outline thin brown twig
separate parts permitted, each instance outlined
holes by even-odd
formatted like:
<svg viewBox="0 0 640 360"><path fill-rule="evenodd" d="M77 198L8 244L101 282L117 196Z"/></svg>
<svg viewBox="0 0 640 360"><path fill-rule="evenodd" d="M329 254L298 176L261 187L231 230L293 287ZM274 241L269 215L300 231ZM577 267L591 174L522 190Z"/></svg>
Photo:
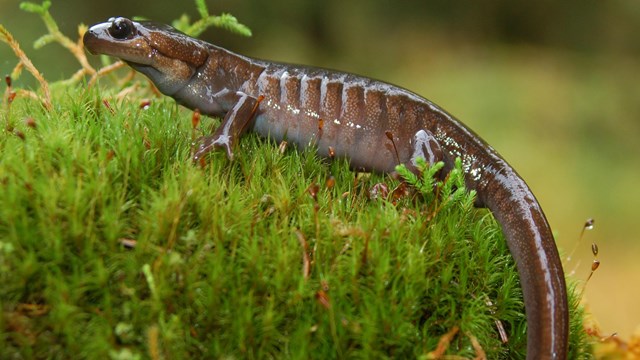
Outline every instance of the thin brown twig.
<svg viewBox="0 0 640 360"><path fill-rule="evenodd" d="M49 89L49 85L42 75L35 67L31 61L22 50L19 44L11 34L4 26L0 25L0 39L8 44L24 66L36 79L39 83L42 90L42 96L41 100L44 106L47 110L51 110L52 106L51 101L51 95Z"/></svg>
<svg viewBox="0 0 640 360"><path fill-rule="evenodd" d="M81 24L78 28L78 33L79 37L77 41L73 47L68 48L77 59L81 65L83 70L84 70L84 74L91 75L95 74L96 70L90 65L85 53L84 49L83 34L87 31L87 27Z"/></svg>
<svg viewBox="0 0 640 360"><path fill-rule="evenodd" d="M102 77L123 67L126 65L123 61L117 61L117 62L101 68L92 75L88 83L88 87L92 87L94 85L98 78Z"/></svg>

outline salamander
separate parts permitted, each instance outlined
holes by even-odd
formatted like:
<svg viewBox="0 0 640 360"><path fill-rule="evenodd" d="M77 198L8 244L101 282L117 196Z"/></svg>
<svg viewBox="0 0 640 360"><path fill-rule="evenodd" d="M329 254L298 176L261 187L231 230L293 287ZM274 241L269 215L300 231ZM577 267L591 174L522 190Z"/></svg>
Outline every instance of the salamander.
<svg viewBox="0 0 640 360"><path fill-rule="evenodd" d="M221 125L210 135L202 138L193 160L199 160L212 149L223 149L232 159L234 146L245 132L250 130L278 141L285 140L300 147L314 146L321 156L347 157L352 170L375 172L392 172L399 163L414 169L418 157L424 158L430 163L444 161L444 173L451 169L456 158L461 158L466 187L477 192L476 205L489 208L501 226L518 271L524 297L527 326L527 359L566 359L568 349L568 313L567 294L563 269L550 227L541 207L529 187L513 168L489 145L460 121L429 100L398 86L348 73L254 59L188 36L167 25L118 17L91 27L83 37L84 44L91 53L109 55L120 59L149 78L162 93L173 98L180 104L205 114L223 118Z"/></svg>

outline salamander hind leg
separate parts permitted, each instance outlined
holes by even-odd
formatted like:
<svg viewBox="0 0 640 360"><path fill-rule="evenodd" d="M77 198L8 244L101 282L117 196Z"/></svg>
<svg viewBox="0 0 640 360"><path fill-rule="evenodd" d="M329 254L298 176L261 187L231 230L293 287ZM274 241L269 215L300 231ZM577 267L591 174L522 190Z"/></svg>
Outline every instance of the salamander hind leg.
<svg viewBox="0 0 640 360"><path fill-rule="evenodd" d="M240 97L231 110L227 112L221 124L213 134L204 137L199 140L200 145L193 157L194 163L211 151L218 148L223 148L226 152L229 159L233 160L233 147L237 142L242 134L246 132L257 111L260 102L262 97L256 98L243 93L239 93Z"/></svg>
<svg viewBox="0 0 640 360"><path fill-rule="evenodd" d="M424 130L420 130L414 134L412 153L409 163L407 165L412 171L416 172L416 161L419 157L425 159L428 164L435 164L435 163L443 160L443 152L438 142L435 137L430 131Z"/></svg>

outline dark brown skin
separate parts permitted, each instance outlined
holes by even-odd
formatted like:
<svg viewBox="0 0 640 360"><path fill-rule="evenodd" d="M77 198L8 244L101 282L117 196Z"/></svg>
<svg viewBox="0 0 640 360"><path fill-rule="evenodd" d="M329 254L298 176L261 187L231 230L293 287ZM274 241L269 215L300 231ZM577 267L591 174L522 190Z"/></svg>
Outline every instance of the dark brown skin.
<svg viewBox="0 0 640 360"><path fill-rule="evenodd" d="M528 328L527 359L566 359L568 343L568 304L563 269L548 222L538 202L525 182L497 152L466 126L430 101L399 87L360 76L314 68L255 60L187 36L165 25L116 18L90 28L83 38L88 51L118 57L150 78L161 92L176 99L180 104L208 115L224 117L223 123L213 134L203 139L193 159L199 159L214 148L224 148L231 159L233 146L245 131L251 130L279 141L286 140L300 147L315 146L321 156L328 156L330 147L339 156L347 157L353 170L392 172L400 162L414 169L416 157L423 157L430 163L445 161L445 172L452 168L455 158L461 157L467 188L477 190L477 205L488 207L501 225L519 273L524 295ZM391 134L393 142L386 135Z"/></svg>

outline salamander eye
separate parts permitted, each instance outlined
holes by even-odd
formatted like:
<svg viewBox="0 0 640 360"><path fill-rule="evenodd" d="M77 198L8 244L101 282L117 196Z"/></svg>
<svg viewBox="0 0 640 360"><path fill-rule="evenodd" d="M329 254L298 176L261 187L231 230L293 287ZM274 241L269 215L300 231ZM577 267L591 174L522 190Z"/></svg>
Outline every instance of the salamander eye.
<svg viewBox="0 0 640 360"><path fill-rule="evenodd" d="M132 21L126 18L120 17L114 20L108 30L109 34L116 39L123 39L121 40L132 38L134 34L135 27Z"/></svg>

